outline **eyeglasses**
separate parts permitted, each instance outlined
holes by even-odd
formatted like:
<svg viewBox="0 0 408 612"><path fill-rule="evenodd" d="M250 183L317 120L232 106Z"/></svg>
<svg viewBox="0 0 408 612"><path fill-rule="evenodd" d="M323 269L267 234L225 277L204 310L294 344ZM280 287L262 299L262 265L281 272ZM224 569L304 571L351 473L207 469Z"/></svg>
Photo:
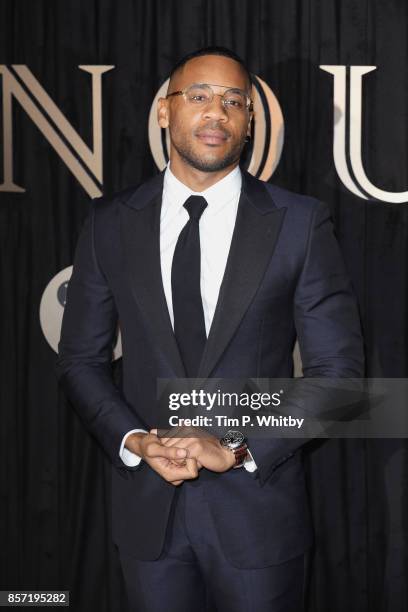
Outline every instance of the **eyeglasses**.
<svg viewBox="0 0 408 612"><path fill-rule="evenodd" d="M229 88L221 86L200 83L196 83L186 87L182 90L167 94L166 98L173 96L182 95L187 103L192 106L204 107L212 102L215 94L220 96L225 109L229 111L243 111L247 110L252 111L253 107L253 102L246 92L238 88ZM212 87L223 87L226 91L222 94L215 93Z"/></svg>

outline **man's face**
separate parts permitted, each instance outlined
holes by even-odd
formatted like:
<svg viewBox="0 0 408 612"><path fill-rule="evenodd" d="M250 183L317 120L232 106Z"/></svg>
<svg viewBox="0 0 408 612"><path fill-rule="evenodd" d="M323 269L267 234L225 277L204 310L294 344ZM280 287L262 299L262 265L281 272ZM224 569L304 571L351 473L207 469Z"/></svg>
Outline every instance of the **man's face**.
<svg viewBox="0 0 408 612"><path fill-rule="evenodd" d="M177 157L186 164L204 172L215 172L231 166L239 160L250 125L251 113L248 109L240 110L233 108L225 109L220 95L214 95L213 100L201 107L187 102L182 94L159 100L158 114L160 127L169 128L171 144L171 160ZM250 85L247 80L245 73L237 62L227 57L208 55L192 59L172 78L168 93L181 90L195 83L211 84L215 93L223 94L226 88L235 88L240 89L251 95Z"/></svg>

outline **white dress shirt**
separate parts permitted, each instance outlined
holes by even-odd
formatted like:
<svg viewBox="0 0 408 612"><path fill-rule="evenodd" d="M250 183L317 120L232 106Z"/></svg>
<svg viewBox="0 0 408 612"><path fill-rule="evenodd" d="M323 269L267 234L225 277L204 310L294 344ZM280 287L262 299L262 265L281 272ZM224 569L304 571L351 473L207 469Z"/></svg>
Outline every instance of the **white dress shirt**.
<svg viewBox="0 0 408 612"><path fill-rule="evenodd" d="M208 205L202 214L199 224L201 259L201 292L207 338L211 326L226 265L236 218L241 189L242 177L238 166L218 182L202 192L194 192L173 175L169 163L164 175L162 205L160 223L160 253L162 278L165 296L172 325L174 329L174 319L172 303L171 270L175 247L180 233L189 219L189 214L183 205L190 195L199 195L205 198ZM122 441L119 454L125 464L132 467L138 465L141 458L124 446L126 438L129 434L145 430L135 429L126 433ZM252 458L243 465L248 471L255 471L256 465Z"/></svg>

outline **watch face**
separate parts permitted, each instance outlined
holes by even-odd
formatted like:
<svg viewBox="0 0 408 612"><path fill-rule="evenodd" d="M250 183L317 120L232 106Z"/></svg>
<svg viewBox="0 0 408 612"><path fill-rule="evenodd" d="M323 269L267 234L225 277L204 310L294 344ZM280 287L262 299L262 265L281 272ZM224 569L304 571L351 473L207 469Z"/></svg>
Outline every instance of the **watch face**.
<svg viewBox="0 0 408 612"><path fill-rule="evenodd" d="M224 446L228 446L230 448L235 448L241 445L244 441L244 435L240 432L236 430L229 430L222 439L222 442Z"/></svg>

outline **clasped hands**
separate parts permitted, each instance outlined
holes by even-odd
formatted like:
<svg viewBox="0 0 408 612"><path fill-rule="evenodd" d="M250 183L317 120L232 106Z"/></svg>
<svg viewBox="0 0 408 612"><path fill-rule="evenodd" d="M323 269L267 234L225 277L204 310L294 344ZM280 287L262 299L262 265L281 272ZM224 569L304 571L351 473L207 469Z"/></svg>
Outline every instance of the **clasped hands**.
<svg viewBox="0 0 408 612"><path fill-rule="evenodd" d="M232 468L235 462L235 457L232 451L222 447L218 439L200 429L191 427L180 427L169 430L169 437L159 437L157 429L153 429L148 433L131 433L126 440L126 447L138 455L165 480L175 486L180 485L183 481L197 478L199 471L202 467L215 472L224 472Z"/></svg>

